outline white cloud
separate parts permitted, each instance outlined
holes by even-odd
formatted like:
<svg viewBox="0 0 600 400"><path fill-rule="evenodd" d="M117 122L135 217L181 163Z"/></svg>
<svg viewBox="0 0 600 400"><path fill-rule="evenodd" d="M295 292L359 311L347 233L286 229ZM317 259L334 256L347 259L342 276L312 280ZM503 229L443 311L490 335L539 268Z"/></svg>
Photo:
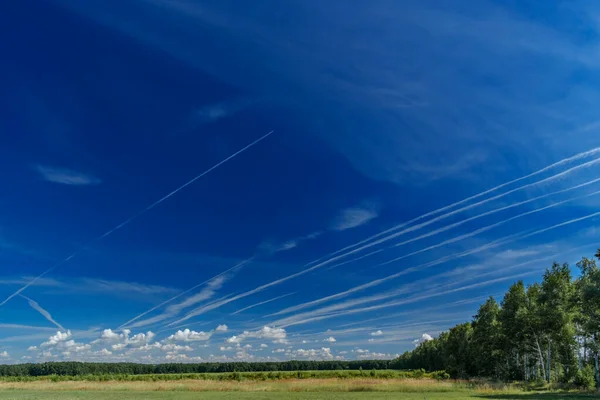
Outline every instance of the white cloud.
<svg viewBox="0 0 600 400"><path fill-rule="evenodd" d="M218 349L220 349L220 351L233 351L234 349L234 348L230 346L224 347L226 346L222 346Z"/></svg>
<svg viewBox="0 0 600 400"><path fill-rule="evenodd" d="M325 342L333 343L337 341L336 340L334 337L330 337L326 339L324 339L324 343Z"/></svg>
<svg viewBox="0 0 600 400"><path fill-rule="evenodd" d="M1 352L0 353L0 358L10 358L10 356L8 352L7 351L3 351Z"/></svg>
<svg viewBox="0 0 600 400"><path fill-rule="evenodd" d="M46 181L60 184L80 186L100 184L102 181L98 178L91 175L87 174L64 168L45 166L39 164L36 168L38 172L42 177Z"/></svg>
<svg viewBox="0 0 600 400"><path fill-rule="evenodd" d="M378 212L371 208L365 208L355 207L342 210L338 216L334 220L331 226L331 230L341 231L353 228L358 227L367 223L378 216Z"/></svg>
<svg viewBox="0 0 600 400"><path fill-rule="evenodd" d="M303 349L291 350L285 353L291 358L319 359L332 359L334 358L331 352L331 348L322 348L320 349Z"/></svg>
<svg viewBox="0 0 600 400"><path fill-rule="evenodd" d="M199 362L203 361L202 358L198 356L192 357L185 354L167 354L165 357L166 360L172 362Z"/></svg>
<svg viewBox="0 0 600 400"><path fill-rule="evenodd" d="M38 347L36 346L31 346L26 350L29 351L37 351L38 349Z"/></svg>
<svg viewBox="0 0 600 400"><path fill-rule="evenodd" d="M192 331L187 328L183 331L179 330L174 334L168 337L168 340L189 342L196 341L206 341L210 339L211 333L200 331L201 332Z"/></svg>
<svg viewBox="0 0 600 400"><path fill-rule="evenodd" d="M268 345L266 344L261 344L260 347L263 348L268 348Z"/></svg>
<svg viewBox="0 0 600 400"><path fill-rule="evenodd" d="M233 336L227 339L227 343L234 343L238 344L248 338L265 339L273 339L273 343L287 343L286 339L287 335L285 329L281 328L273 328L265 326L257 331L251 332L249 331L245 331L241 334L237 336Z"/></svg>
<svg viewBox="0 0 600 400"><path fill-rule="evenodd" d="M119 334L115 332L110 329L105 329L102 334L100 338L100 340L109 341L117 341L126 340L131 332L130 330L126 329L124 329L122 334Z"/></svg>
<svg viewBox="0 0 600 400"><path fill-rule="evenodd" d="M276 349L271 352L273 353L283 353L287 350L280 348L278 349Z"/></svg>
<svg viewBox="0 0 600 400"><path fill-rule="evenodd" d="M373 333L372 331L370 335L373 336L379 336L383 335L383 332L380 330L374 332Z"/></svg>
<svg viewBox="0 0 600 400"><path fill-rule="evenodd" d="M105 356L112 355L113 353L107 349L105 348L104 348L100 350L93 353L93 354L98 355Z"/></svg>
<svg viewBox="0 0 600 400"><path fill-rule="evenodd" d="M398 356L386 353L369 352L369 353L359 355L357 358L362 359L392 359Z"/></svg>
<svg viewBox="0 0 600 400"><path fill-rule="evenodd" d="M61 342L63 342L69 339L72 335L70 329L65 332L57 331L57 333L49 338L48 341L44 342L39 346L41 347L47 347L54 346Z"/></svg>
<svg viewBox="0 0 600 400"><path fill-rule="evenodd" d="M156 336L153 332L149 331L146 333L139 333L131 337L126 340L126 344L127 344L133 347L136 347L145 345L152 341L155 336Z"/></svg>
<svg viewBox="0 0 600 400"><path fill-rule="evenodd" d="M413 343L417 346L422 343L425 342L433 340L433 337L426 333L424 333L421 337L421 338L414 340Z"/></svg>
<svg viewBox="0 0 600 400"><path fill-rule="evenodd" d="M186 346L179 345L173 344L166 344L162 345L161 350L167 352L190 352L194 350L192 347L186 345Z"/></svg>
<svg viewBox="0 0 600 400"><path fill-rule="evenodd" d="M216 328L216 332L227 332L228 330L228 326L224 324L221 325L220 325Z"/></svg>

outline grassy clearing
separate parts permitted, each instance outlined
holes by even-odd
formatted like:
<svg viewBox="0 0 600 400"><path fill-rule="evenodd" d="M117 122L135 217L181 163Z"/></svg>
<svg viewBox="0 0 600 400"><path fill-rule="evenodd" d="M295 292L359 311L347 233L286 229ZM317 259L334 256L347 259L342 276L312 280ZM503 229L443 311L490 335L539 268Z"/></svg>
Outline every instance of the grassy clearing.
<svg viewBox="0 0 600 400"><path fill-rule="evenodd" d="M190 380L151 382L97 382L73 381L53 382L49 381L17 382L0 382L0 399L31 400L47 400L51 399L66 400L122 399L126 400L147 399L153 400L198 399L272 400L279 399L302 400L323 400L327 399L372 400L402 399L411 400L440 400L444 399L457 400L469 399L510 400L530 400L577 399L600 398L596 396L575 393L541 392L523 392L507 386L498 387L485 386L473 388L470 384L458 382L445 382L423 379L404 379L400 380L382 379L312 379L300 380L290 380L261 382L255 381L214 381Z"/></svg>

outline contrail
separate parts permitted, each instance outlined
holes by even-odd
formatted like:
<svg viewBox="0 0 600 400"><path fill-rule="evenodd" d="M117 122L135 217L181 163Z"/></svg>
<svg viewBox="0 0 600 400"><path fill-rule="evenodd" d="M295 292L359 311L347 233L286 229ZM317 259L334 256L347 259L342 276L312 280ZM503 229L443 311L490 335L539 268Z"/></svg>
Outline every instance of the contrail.
<svg viewBox="0 0 600 400"><path fill-rule="evenodd" d="M140 211L129 218L90 242L64 259L48 269L11 295L0 304L1 307L13 298L18 295L40 279L61 265L67 262L79 253L87 248L94 243L108 236L131 222L155 207L180 191L220 166L229 161L258 143L272 134L275 131L271 131L252 142L244 147L193 178L161 198Z"/></svg>
<svg viewBox="0 0 600 400"><path fill-rule="evenodd" d="M290 307L269 315L273 316L285 314L307 308L315 305L346 296L350 294L370 288L414 271L423 269L438 265L449 261L467 256L478 252L533 236L550 230L591 218L600 214L600 213L596 213L583 217L574 219L532 232L524 232L498 239L482 246L464 252L452 254L433 261L403 270L399 272L355 287L339 293L305 303ZM487 230L515 219L524 216L563 204L564 203L578 198L558 202L539 209L530 211L478 230L466 235L446 241L441 243L405 256L399 257L379 265L384 265L423 251L457 241L475 235L483 230ZM580 198L600 194L600 190L593 193L579 197Z"/></svg>
<svg viewBox="0 0 600 400"><path fill-rule="evenodd" d="M66 330L63 326L53 319L53 318L49 312L41 307L38 303L31 299L23 295L19 295L21 297L28 301L29 305L43 316L50 322L57 326L61 331L66 331Z"/></svg>
<svg viewBox="0 0 600 400"><path fill-rule="evenodd" d="M547 206L529 211L481 228L469 233L465 234L459 236L425 248L393 259L379 264L380 266L389 264L411 256L425 252L433 249L465 239L490 230L494 228L523 217L565 204L574 201L600 194L600 191L596 191L591 193L554 203ZM434 234L448 229L442 228L438 230L430 233ZM415 240L410 240L405 242L400 243L394 246L399 246ZM420 239L424 237L431 236L431 234L428 234L414 239Z"/></svg>
<svg viewBox="0 0 600 400"><path fill-rule="evenodd" d="M229 315L235 315L252 308L269 303L289 296L294 294L297 292L293 292L280 296L261 302L251 305L236 311Z"/></svg>
<svg viewBox="0 0 600 400"><path fill-rule="evenodd" d="M423 228L441 220L449 218L451 216L489 202L506 196L513 193L524 189L553 181L580 169L588 167L600 163L600 158L598 158L543 179L539 181L524 185L500 194L469 205L439 216L425 222L418 224L364 245L349 251L343 254L338 255L328 259L286 278L282 278L282 282L321 267L348 256L388 241L405 234ZM415 221L413 220L401 225L406 225ZM314 261L304 265L306 266L314 264ZM600 151L595 149L594 152Z"/></svg>
<svg viewBox="0 0 600 400"><path fill-rule="evenodd" d="M529 174L504 183L480 193L422 215L415 218L407 222L403 223L371 236L363 240L333 252L324 257L323 258L335 255L370 241L391 232L395 231L420 220L430 217L485 195L503 188L512 184L529 178L538 175L556 167L584 158L600 153L600 147L597 147L588 151L580 153L568 158L566 158Z"/></svg>
<svg viewBox="0 0 600 400"><path fill-rule="evenodd" d="M218 308L229 303L249 296L260 292L268 288L305 274L322 266L330 263L333 259L321 263L309 268L257 287L251 290L234 296L219 302L196 309L192 311L182 318L168 325L171 326L180 323L193 317ZM365 288L378 284L398 276L404 275L407 272L403 271L402 272L383 278L361 286ZM448 256L436 261L437 264L444 262L452 257L459 258L477 252L474 250L470 250L456 255ZM497 240L477 249L479 251L504 244L502 240ZM433 265L432 263L427 263L429 264L419 265L420 268ZM504 238L505 242L509 238L516 235L512 235ZM342 256L337 256L336 258L342 258Z"/></svg>
<svg viewBox="0 0 600 400"><path fill-rule="evenodd" d="M220 305L219 303L193 311L175 323L178 323L195 316L256 293L268 288L305 274L365 249L390 240L405 233L418 229L465 210L495 199L505 196L515 191L557 179L578 169L587 167L600 162L600 158L572 168L537 182L528 184L496 196L440 216L421 224L409 228L355 249L343 254L338 255L317 264L313 261L304 265L304 267L311 265L310 267L288 276L263 285L244 293L242 293L224 301ZM595 180L567 189L571 190L578 187L582 187L597 181ZM371 255L379 253L379 251L372 252L357 259L365 258ZM483 231L484 230L480 230L472 234L472 236ZM564 192L559 191L554 194ZM494 226L487 228L490 229Z"/></svg>
<svg viewBox="0 0 600 400"><path fill-rule="evenodd" d="M515 203L474 216L444 227L435 230L411 239L393 245L392 247L396 247L411 243L446 231L477 219L516 207L536 201L541 199L575 190L599 182L600 178L596 178L596 179L568 188L542 195L523 201ZM589 195L583 195L585 196L576 197L566 201L572 201L586 197ZM590 194L592 195L597 193L597 192ZM562 204L563 202L555 204Z"/></svg>
<svg viewBox="0 0 600 400"><path fill-rule="evenodd" d="M318 321L330 318L388 307L413 303L417 301L446 294L469 289L490 284L509 279L536 273L536 271L532 271L508 277L501 277L483 282L479 282L446 291L440 291L443 289L467 282L476 278L480 278L499 272L497 270L470 277L444 285L439 285L425 293L418 296L414 296L399 300L362 308L336 312L336 306L331 306L281 319L270 324L271 325L283 327L300 324L308 322ZM562 255L571 253L579 249L592 247L594 245L588 244L572 248L552 255L523 262L501 270L504 271L513 269L537 262L550 260ZM356 299L353 304L345 305L344 309L361 303L372 302L375 296L371 296L360 299ZM421 286L433 278L439 278L439 275L414 282L408 286ZM386 296L379 299L389 298L393 296Z"/></svg>
<svg viewBox="0 0 600 400"><path fill-rule="evenodd" d="M423 299L427 299L474 288L488 285L499 282L526 276L536 273L538 271L533 271L505 277L498 278L465 286L450 290L440 292L440 291L433 292L429 294L419 296L372 306L348 310L330 314L320 315L302 320L294 321L292 317L284 319L281 324L278 320L271 325L283 328L315 321L319 321L330 318L346 315L359 313L376 310L389 307L413 303Z"/></svg>
<svg viewBox="0 0 600 400"><path fill-rule="evenodd" d="M517 191L553 181L581 169L600 163L600 158L598 158L543 179L539 181L524 185L495 196L450 212L423 223L414 226L367 244L313 265L316 261L312 261L304 265L305 267L312 265L310 267L288 276L268 283L246 292L232 297L222 302L200 308L192 311L182 318L171 324L180 323L188 319L214 309L221 307L221 306L256 293L268 288L305 274L343 258L371 247L385 242L409 232L422 228L440 220L445 219L456 214L486 203L506 196ZM521 178L516 181L538 174L556 166L600 152L600 147L587 152L579 154L568 159L563 160L559 162ZM445 209L451 208L448 205ZM434 213L439 213L439 211L435 211ZM489 193L492 189L486 192Z"/></svg>
<svg viewBox="0 0 600 400"><path fill-rule="evenodd" d="M163 306L184 295L189 293L213 280L218 278L224 275L241 267L254 259L254 256L247 259L212 277L199 284L196 285L185 291L180 293L165 301L157 305L122 324L117 328L120 329L127 326L133 322L153 311Z"/></svg>

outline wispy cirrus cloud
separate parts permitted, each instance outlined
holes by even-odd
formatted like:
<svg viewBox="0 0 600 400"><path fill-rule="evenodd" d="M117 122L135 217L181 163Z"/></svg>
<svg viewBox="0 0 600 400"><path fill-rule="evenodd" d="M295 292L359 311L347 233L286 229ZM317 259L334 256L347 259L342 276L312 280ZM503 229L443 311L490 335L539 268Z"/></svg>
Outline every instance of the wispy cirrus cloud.
<svg viewBox="0 0 600 400"><path fill-rule="evenodd" d="M48 311L43 308L35 301L23 295L20 295L23 299L27 300L30 306L41 314L45 318L50 322L57 326L57 327L63 331L65 331L65 328L59 323L55 320L54 320L52 316Z"/></svg>
<svg viewBox="0 0 600 400"><path fill-rule="evenodd" d="M242 110L252 104L253 100L245 98L239 98L217 103L205 105L195 111L193 116L195 120L201 123L211 123L230 116Z"/></svg>
<svg viewBox="0 0 600 400"><path fill-rule="evenodd" d="M83 186L96 185L100 184L102 180L92 175L77 171L65 168L41 165L37 165L35 168L43 179L49 182L75 186Z"/></svg>
<svg viewBox="0 0 600 400"><path fill-rule="evenodd" d="M378 216L378 212L374 208L362 207L353 207L342 210L339 215L335 218L330 227L330 229L337 231L341 231L361 226L369 222Z"/></svg>

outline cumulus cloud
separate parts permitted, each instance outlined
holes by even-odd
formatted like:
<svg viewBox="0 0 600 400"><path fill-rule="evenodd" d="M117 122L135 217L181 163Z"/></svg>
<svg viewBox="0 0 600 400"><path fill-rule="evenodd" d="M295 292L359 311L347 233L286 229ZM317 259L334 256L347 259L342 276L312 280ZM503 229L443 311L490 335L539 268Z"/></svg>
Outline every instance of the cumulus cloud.
<svg viewBox="0 0 600 400"><path fill-rule="evenodd" d="M191 363L196 362L200 362L204 360L201 357L197 356L192 357L185 354L167 354L165 357L166 360L170 362L187 362Z"/></svg>
<svg viewBox="0 0 600 400"><path fill-rule="evenodd" d="M175 341L193 342L194 341L206 341L210 339L211 333L202 331L198 332L191 330L187 328L183 330L179 330L174 334L168 337L168 340ZM224 325L218 326L226 329L228 328Z"/></svg>
<svg viewBox="0 0 600 400"><path fill-rule="evenodd" d="M268 345L266 344L261 344L260 347L263 348L268 348Z"/></svg>
<svg viewBox="0 0 600 400"><path fill-rule="evenodd" d="M91 185L97 185L101 183L100 179L91 175L64 168L54 167L41 165L37 165L36 169L43 179L50 182L68 185L80 186Z"/></svg>
<svg viewBox="0 0 600 400"><path fill-rule="evenodd" d="M422 343L433 340L433 337L426 333L424 333L421 337L421 338L414 340L413 343L416 347L417 346Z"/></svg>
<svg viewBox="0 0 600 400"><path fill-rule="evenodd" d="M179 352L190 352L194 350L193 348L187 345L184 346L175 344L165 344L161 346L161 350L167 352L174 352L172 353Z"/></svg>
<svg viewBox="0 0 600 400"><path fill-rule="evenodd" d="M3 359L10 358L10 356L8 352L7 351L4 351L0 352L0 358L5 358Z"/></svg>
<svg viewBox="0 0 600 400"><path fill-rule="evenodd" d="M224 324L217 326L216 330L214 331L219 332L227 332L228 330L228 326Z"/></svg>
<svg viewBox="0 0 600 400"><path fill-rule="evenodd" d="M291 358L295 358L310 359L310 360L317 359L321 359L325 360L334 358L330 348L323 348L319 349L304 349L290 350L285 353Z"/></svg>
<svg viewBox="0 0 600 400"><path fill-rule="evenodd" d="M47 347L54 346L61 342L63 342L69 339L72 335L70 329L65 332L57 331L57 333L49 338L46 342L44 342L39 346L42 347Z"/></svg>
<svg viewBox="0 0 600 400"><path fill-rule="evenodd" d="M325 339L322 341L332 343L336 342L336 339L334 337L330 337Z"/></svg>
<svg viewBox="0 0 600 400"><path fill-rule="evenodd" d="M29 347L28 347L27 351L37 351L38 349L38 347L36 346L31 346Z"/></svg>
<svg viewBox="0 0 600 400"><path fill-rule="evenodd" d="M374 332L373 333L372 331L370 335L373 336L379 336L383 335L383 332L380 330Z"/></svg>
<svg viewBox="0 0 600 400"><path fill-rule="evenodd" d="M241 334L237 336L233 336L227 339L227 343L233 343L238 344L245 340L249 338L262 339L272 339L274 343L286 343L287 334L284 328L273 328L265 326L259 330L251 332L249 331L245 331Z"/></svg>
<svg viewBox="0 0 600 400"><path fill-rule="evenodd" d="M378 216L377 211L371 208L354 207L342 210L332 223L330 229L338 231L341 231L361 226L367 223Z"/></svg>

